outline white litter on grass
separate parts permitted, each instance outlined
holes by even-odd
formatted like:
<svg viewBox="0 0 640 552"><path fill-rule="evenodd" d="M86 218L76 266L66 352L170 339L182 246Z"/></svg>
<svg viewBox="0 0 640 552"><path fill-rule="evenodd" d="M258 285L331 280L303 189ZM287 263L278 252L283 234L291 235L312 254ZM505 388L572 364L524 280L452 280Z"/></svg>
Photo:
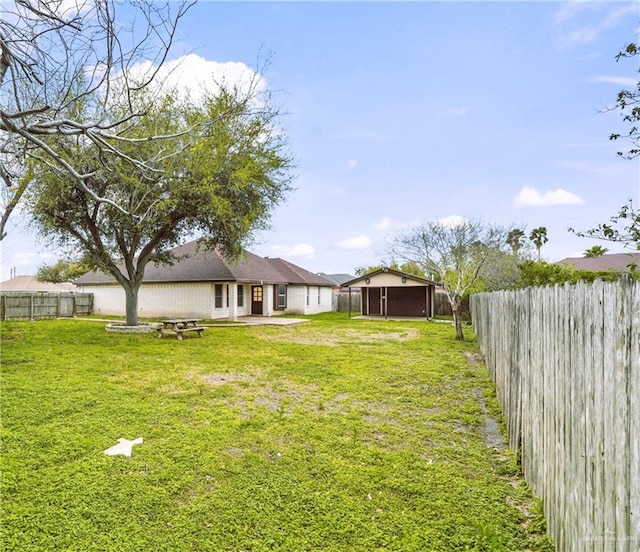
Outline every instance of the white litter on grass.
<svg viewBox="0 0 640 552"><path fill-rule="evenodd" d="M126 456L130 458L132 454L132 449L134 445L141 444L143 443L143 438L141 437L133 440L129 440L124 438L119 438L117 444L103 451L106 454L112 456L121 454Z"/></svg>

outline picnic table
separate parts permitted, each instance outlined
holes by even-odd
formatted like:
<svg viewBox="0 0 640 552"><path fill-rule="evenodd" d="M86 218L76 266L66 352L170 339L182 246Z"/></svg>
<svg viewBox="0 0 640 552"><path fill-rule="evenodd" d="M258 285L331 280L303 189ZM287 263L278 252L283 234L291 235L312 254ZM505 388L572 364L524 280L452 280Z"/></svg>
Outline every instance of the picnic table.
<svg viewBox="0 0 640 552"><path fill-rule="evenodd" d="M198 325L200 319L190 318L185 318L181 319L161 320L162 326L157 328L158 336L160 338L166 333L171 335L175 334L179 340L182 340L184 332L196 332L200 338L206 327Z"/></svg>

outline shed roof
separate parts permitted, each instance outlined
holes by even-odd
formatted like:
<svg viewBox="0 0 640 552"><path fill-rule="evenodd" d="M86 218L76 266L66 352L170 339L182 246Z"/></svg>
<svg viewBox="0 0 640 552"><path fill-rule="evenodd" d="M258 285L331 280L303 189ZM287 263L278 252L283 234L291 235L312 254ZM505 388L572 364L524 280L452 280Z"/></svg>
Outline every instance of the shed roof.
<svg viewBox="0 0 640 552"><path fill-rule="evenodd" d="M239 282L252 282L259 281L272 284L286 284L293 283L330 286L331 283L299 267L281 259L267 259L246 251L240 259L234 261L226 260L219 251L198 247L198 241L196 240L170 250L177 260L171 265L151 263L146 267L143 282L148 283L171 282L234 281ZM113 284L115 280L109 275L94 271L76 279L76 285Z"/></svg>
<svg viewBox="0 0 640 552"><path fill-rule="evenodd" d="M555 264L561 264L570 265L574 268L582 270L593 271L603 271L630 272L629 265L635 265L640 269L640 253L619 253L615 254L606 254L599 257L584 257L566 258L559 261Z"/></svg>
<svg viewBox="0 0 640 552"><path fill-rule="evenodd" d="M368 278L370 278L380 274L387 273L395 275L399 277L407 278L407 280L410 280L427 285L431 285L435 286L436 282L411 274L387 267L383 267L381 268L350 280L343 283L343 286L350 287L363 282Z"/></svg>

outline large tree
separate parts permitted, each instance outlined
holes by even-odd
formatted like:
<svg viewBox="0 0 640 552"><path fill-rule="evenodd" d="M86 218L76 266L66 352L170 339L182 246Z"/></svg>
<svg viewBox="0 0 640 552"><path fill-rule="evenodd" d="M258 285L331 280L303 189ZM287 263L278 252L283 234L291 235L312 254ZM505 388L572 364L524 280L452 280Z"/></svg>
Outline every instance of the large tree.
<svg viewBox="0 0 640 552"><path fill-rule="evenodd" d="M442 284L452 309L456 331L456 339L460 340L464 339L460 314L460 307L463 297L472 291L477 282L481 271L491 253L505 244L507 230L478 220L469 220L463 219L453 224L444 224L440 222L427 222L406 229L393 238L390 243L390 256L401 261L416 263L427 274L433 274Z"/></svg>
<svg viewBox="0 0 640 552"><path fill-rule="evenodd" d="M27 176L35 182L27 195L34 222L41 234L59 247L78 252L97 269L111 275L125 290L127 325L137 325L137 296L148 262L169 263L173 261L167 254L168 249L197 235L203 236L204 246L218 248L230 257L237 256L256 230L266 227L271 209L282 200L289 189L291 160L285 150L285 136L275 124L278 113L266 97L258 97L255 86L248 89L221 89L216 93L192 102L175 94L159 99L143 93L136 101L145 109L146 117L129 128L127 135L131 140L123 145L124 153L129 148L154 169L143 173L131 172L129 163L120 156L108 157L104 162L109 166L93 171L87 183L103 201L88 193L64 172L51 166L34 163ZM95 150L87 147L79 137L59 137L57 144L78 167L96 166ZM195 138L174 132L185 125L202 128ZM152 132L174 137L169 142L143 140ZM180 157L163 153L182 149Z"/></svg>
<svg viewBox="0 0 640 552"><path fill-rule="evenodd" d="M129 213L126 200L103 196L94 186L96 173L109 168L103 161L105 155L122 157L135 171L146 172L150 169L143 157L125 143L131 138L124 131L131 125L140 125L146 114L130 97L156 81L175 39L177 26L193 3L189 0L154 2L143 0L37 0L8 0L0 3L0 181L0 240L6 236L6 225L32 181L24 177L27 162L34 161L63 173L82 193L96 202L111 206L124 214ZM93 155L85 157L83 165L67 155L61 136L81 138L84 148L93 150ZM150 125L143 125L147 133L143 138L158 140L164 138ZM151 68L144 73L132 71L142 63ZM173 132L190 133L192 129L184 125ZM112 109L113 102L120 104L117 117Z"/></svg>

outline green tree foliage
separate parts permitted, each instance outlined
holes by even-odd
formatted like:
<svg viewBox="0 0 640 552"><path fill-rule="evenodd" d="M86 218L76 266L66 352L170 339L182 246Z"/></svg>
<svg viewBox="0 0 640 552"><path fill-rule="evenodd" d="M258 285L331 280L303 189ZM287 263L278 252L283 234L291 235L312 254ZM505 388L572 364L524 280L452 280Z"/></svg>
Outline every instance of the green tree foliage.
<svg viewBox="0 0 640 552"><path fill-rule="evenodd" d="M526 236L523 230L518 228L515 228L508 232L506 240L507 244L512 250L513 256L517 258L521 249L523 246Z"/></svg>
<svg viewBox="0 0 640 552"><path fill-rule="evenodd" d="M95 199L62 173L44 164L32 164L29 177L35 182L28 197L35 225L43 236L59 247L82 253L92 267L111 275L125 289L127 325L137 325L137 296L148 262L172 263L167 250L197 235L203 236L204 247L216 247L231 258L239 255L256 230L266 228L271 209L283 200L289 189L291 159L286 153L283 133L274 125L278 113L265 97L258 97L253 87L249 92L226 88L195 103L169 96L160 99L145 94L135 99L147 116L129 129L122 148L129 148L136 158L145 160L145 171L137 172L120 156L102 156L103 169L95 170L90 179L90 186L100 197L113 201L113 205ZM60 137L60 146L77 165L96 166L95 150L84 148L82 139ZM201 131L191 136L173 132L186 124ZM146 140L151 129L155 135L174 136L170 144L166 140ZM176 148L181 150L181 155L170 155Z"/></svg>
<svg viewBox="0 0 640 552"><path fill-rule="evenodd" d="M478 287L480 273L491 254L496 248L500 248L505 242L507 231L499 227L486 224L476 220L464 220L456 225L446 225L439 222L428 222L408 229L400 233L391 241L389 254L394 258L406 262L416 263L427 274L434 274L436 280L441 282L452 309L456 331L456 338L460 340L464 339L460 309L463 297Z"/></svg>
<svg viewBox="0 0 640 552"><path fill-rule="evenodd" d="M582 237L591 237L611 242L621 243L626 247L640 251L640 210L634 208L631 198L627 204L622 206L618 214L612 217L609 223L602 223L587 231L579 231L569 228L570 232ZM610 140L626 139L630 141L631 145L627 151L618 151L618 155L628 159L632 159L640 155L640 78L633 90L623 90L618 93L615 105L610 110L619 109L622 114L623 121L629 124L629 130L626 134L614 133L610 135ZM616 61L626 58L633 58L640 54L640 44L630 43L616 55ZM640 66L636 65L636 71L640 74Z"/></svg>
<svg viewBox="0 0 640 552"><path fill-rule="evenodd" d="M535 245L537 252L538 261L542 260L541 259L541 249L544 244L548 242L547 230L546 227L539 227L532 230L529 236L530 241Z"/></svg>
<svg viewBox="0 0 640 552"><path fill-rule="evenodd" d="M609 250L599 245L595 245L590 248L586 250L583 255L586 258L595 258L600 257L606 253Z"/></svg>
<svg viewBox="0 0 640 552"><path fill-rule="evenodd" d="M557 264L540 261L527 260L520 264L520 276L517 287L521 288L533 286L545 286L559 284L570 283L574 284L579 281L583 281L591 283L598 279L609 281L615 281L620 277L619 273L608 271L595 271L579 270L563 264Z"/></svg>
<svg viewBox="0 0 640 552"><path fill-rule="evenodd" d="M520 277L520 273L518 257L500 248L494 248L490 253L479 274L478 282L473 292L486 291L494 291L506 289L512 289L517 286Z"/></svg>
<svg viewBox="0 0 640 552"><path fill-rule="evenodd" d="M43 282L49 282L56 283L71 282L77 278L90 270L90 266L83 262L77 262L60 260L52 265L43 265L39 267L36 273L36 280Z"/></svg>
<svg viewBox="0 0 640 552"><path fill-rule="evenodd" d="M640 251L640 210L634 209L632 200L629 200L628 204L622 206L619 213L611 218L609 223L602 223L591 229L586 231L579 231L569 228L570 231L581 237L590 237L611 242L621 243L626 247Z"/></svg>
<svg viewBox="0 0 640 552"><path fill-rule="evenodd" d="M618 151L618 155L630 159L640 155L640 78L633 89L626 90L622 90L618 93L615 105L610 109L615 110L620 110L623 121L629 125L629 130L625 133L612 133L609 138L612 140L627 139L630 143L630 147L625 151ZM640 54L640 44L630 43L616 55L616 61L632 58ZM640 73L640 65L636 64L636 72Z"/></svg>

